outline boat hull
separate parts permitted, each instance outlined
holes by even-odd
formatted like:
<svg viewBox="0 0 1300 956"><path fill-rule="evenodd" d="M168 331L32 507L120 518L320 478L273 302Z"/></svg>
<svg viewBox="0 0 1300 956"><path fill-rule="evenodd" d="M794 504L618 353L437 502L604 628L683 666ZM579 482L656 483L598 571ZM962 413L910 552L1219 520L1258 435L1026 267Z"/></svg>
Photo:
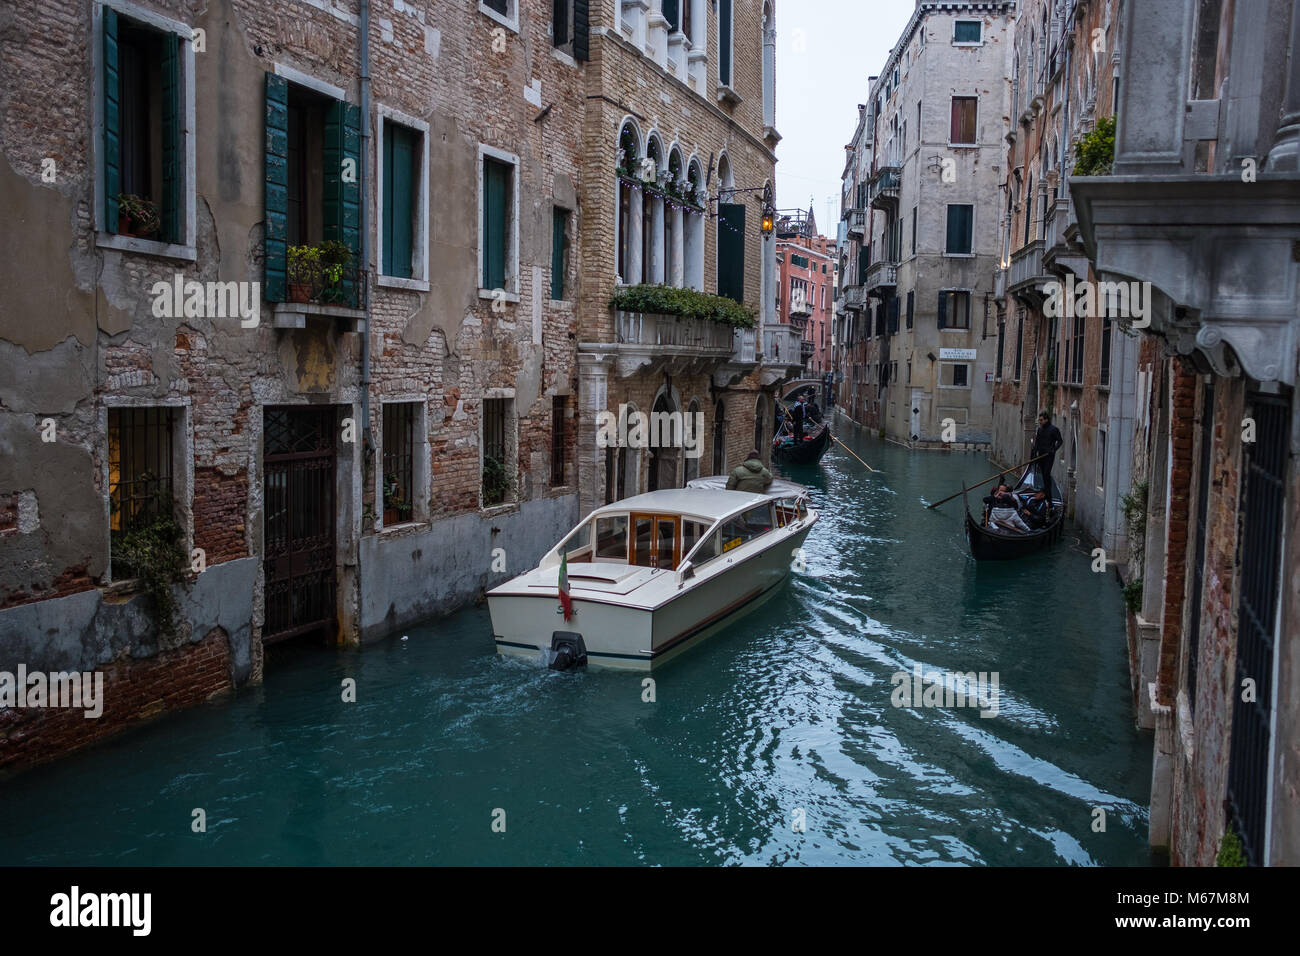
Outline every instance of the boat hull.
<svg viewBox="0 0 1300 956"><path fill-rule="evenodd" d="M488 594L488 602L497 649L502 654L546 663L554 632L581 634L591 667L650 671L743 617L773 596L789 574L794 552L801 547L817 516L811 512L809 518L766 548L742 557L720 556L698 570L695 575L655 608L639 607L573 592L573 615L565 621L555 592L544 595ZM657 572L675 579L675 571Z"/></svg>
<svg viewBox="0 0 1300 956"><path fill-rule="evenodd" d="M773 447L772 459L779 464L796 465L817 464L828 449L831 443L831 434L829 425L825 425L819 434L808 440L787 447L777 445Z"/></svg>
<svg viewBox="0 0 1300 956"><path fill-rule="evenodd" d="M1055 543L1060 539L1063 528L1063 515L1059 515L1044 529L1026 534L1000 533L981 527L967 511L966 520L966 535L972 555L977 560L1013 560L1033 554Z"/></svg>

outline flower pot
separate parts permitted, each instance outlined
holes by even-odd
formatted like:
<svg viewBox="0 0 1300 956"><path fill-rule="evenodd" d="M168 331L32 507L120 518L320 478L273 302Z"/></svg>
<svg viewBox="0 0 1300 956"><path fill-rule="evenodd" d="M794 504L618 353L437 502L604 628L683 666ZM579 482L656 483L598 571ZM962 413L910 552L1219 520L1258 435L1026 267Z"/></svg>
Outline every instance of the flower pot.
<svg viewBox="0 0 1300 956"><path fill-rule="evenodd" d="M289 291L290 301L296 303L306 303L311 301L311 287L310 283L292 282L289 285Z"/></svg>

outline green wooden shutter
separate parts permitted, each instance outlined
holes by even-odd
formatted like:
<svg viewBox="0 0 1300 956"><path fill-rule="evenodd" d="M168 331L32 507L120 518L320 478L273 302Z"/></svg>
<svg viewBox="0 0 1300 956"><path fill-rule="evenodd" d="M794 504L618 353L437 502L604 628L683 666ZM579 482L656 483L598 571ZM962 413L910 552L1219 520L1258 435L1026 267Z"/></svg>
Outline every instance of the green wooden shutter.
<svg viewBox="0 0 1300 956"><path fill-rule="evenodd" d="M972 207L965 205L950 205L947 211L947 223L946 252L963 254L971 252L973 239L972 235L973 213Z"/></svg>
<svg viewBox="0 0 1300 956"><path fill-rule="evenodd" d="M745 207L741 204L720 203L718 221L718 275L717 280L718 294L729 297L738 302L744 302L744 283Z"/></svg>
<svg viewBox="0 0 1300 956"><path fill-rule="evenodd" d="M947 299L948 293L944 292L940 292L938 296L938 319L937 324L940 329L945 328L947 323Z"/></svg>
<svg viewBox="0 0 1300 956"><path fill-rule="evenodd" d="M553 212L552 274L551 289L551 299L560 300L564 299L565 256L566 240L565 231L567 211L557 207Z"/></svg>
<svg viewBox="0 0 1300 956"><path fill-rule="evenodd" d="M574 0L573 47L574 58L579 61L585 61L589 60L590 32L590 0Z"/></svg>
<svg viewBox="0 0 1300 956"><path fill-rule="evenodd" d="M103 169L105 232L117 233L119 213L118 196L121 190L120 87L118 40L118 14L105 5L102 9L103 45L103 94L104 148Z"/></svg>
<svg viewBox="0 0 1300 956"><path fill-rule="evenodd" d="M719 36L719 82L724 85L731 86L732 36L732 0L719 0L718 8Z"/></svg>
<svg viewBox="0 0 1300 956"><path fill-rule="evenodd" d="M506 261L507 243L506 232L510 167L502 162L486 157L484 163L483 254L483 289L504 289L506 280Z"/></svg>
<svg viewBox="0 0 1300 956"><path fill-rule="evenodd" d="M359 270L364 264L357 262L360 255L360 183L361 175L360 136L360 110L356 105L339 100L331 100L326 110L323 155L324 177L324 207L323 211L324 237L342 242L348 247ZM358 308L356 283L351 274L345 273L341 290L345 304Z"/></svg>
<svg viewBox="0 0 1300 956"><path fill-rule="evenodd" d="M177 34L169 32L163 35L161 72L162 90L161 116L162 156L162 207L161 214L162 238L169 242L178 242L182 239L180 226L183 220L181 206L184 154L182 149L180 91L180 43Z"/></svg>
<svg viewBox="0 0 1300 956"><path fill-rule="evenodd" d="M412 259L414 241L415 197L418 192L418 169L416 162L418 133L397 124L386 122L384 144L383 249L383 271L386 275L408 278L413 276Z"/></svg>
<svg viewBox="0 0 1300 956"><path fill-rule="evenodd" d="M662 8L663 16L668 22L669 32L674 32L680 30L679 11L678 0L663 0Z"/></svg>
<svg viewBox="0 0 1300 956"><path fill-rule="evenodd" d="M288 109L288 82L283 78L268 72L265 76L265 222L263 295L268 302L282 302L286 300L287 245Z"/></svg>

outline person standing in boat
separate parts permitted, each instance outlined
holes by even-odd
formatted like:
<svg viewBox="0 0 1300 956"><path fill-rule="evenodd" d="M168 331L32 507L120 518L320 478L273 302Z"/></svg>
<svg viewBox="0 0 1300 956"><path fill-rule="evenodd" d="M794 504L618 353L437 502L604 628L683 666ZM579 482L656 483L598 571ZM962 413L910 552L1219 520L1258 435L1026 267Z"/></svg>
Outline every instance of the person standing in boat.
<svg viewBox="0 0 1300 956"><path fill-rule="evenodd" d="M1051 495L1051 471L1057 451L1064 443L1059 429L1051 423L1049 413L1043 410L1038 417L1039 424L1035 434L1031 451L1031 457L1037 459L1036 466L1042 481L1042 488Z"/></svg>
<svg viewBox="0 0 1300 956"><path fill-rule="evenodd" d="M804 395L801 393L797 395L795 403L790 410L790 414L792 422L792 432L795 443L797 444L803 440L806 412L806 408L804 404Z"/></svg>
<svg viewBox="0 0 1300 956"><path fill-rule="evenodd" d="M732 470L725 487L729 490L736 490L754 493L764 493L774 480L770 472L763 464L758 449L753 449L743 463Z"/></svg>

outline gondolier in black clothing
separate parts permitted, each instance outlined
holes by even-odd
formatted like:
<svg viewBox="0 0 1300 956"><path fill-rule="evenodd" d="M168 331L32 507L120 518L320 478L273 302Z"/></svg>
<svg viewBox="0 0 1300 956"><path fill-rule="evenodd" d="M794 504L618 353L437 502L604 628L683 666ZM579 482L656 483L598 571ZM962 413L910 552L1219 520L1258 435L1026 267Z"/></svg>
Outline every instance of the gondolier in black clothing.
<svg viewBox="0 0 1300 956"><path fill-rule="evenodd" d="M790 414L792 425L792 433L795 443L801 442L803 438L806 409L804 405L802 392L790 410Z"/></svg>
<svg viewBox="0 0 1300 956"><path fill-rule="evenodd" d="M1033 458L1037 459L1036 464L1043 482L1042 487L1051 495L1051 470L1057 451L1064 443L1059 429L1051 423L1049 414L1045 411L1041 411L1038 419L1039 423L1030 453Z"/></svg>

